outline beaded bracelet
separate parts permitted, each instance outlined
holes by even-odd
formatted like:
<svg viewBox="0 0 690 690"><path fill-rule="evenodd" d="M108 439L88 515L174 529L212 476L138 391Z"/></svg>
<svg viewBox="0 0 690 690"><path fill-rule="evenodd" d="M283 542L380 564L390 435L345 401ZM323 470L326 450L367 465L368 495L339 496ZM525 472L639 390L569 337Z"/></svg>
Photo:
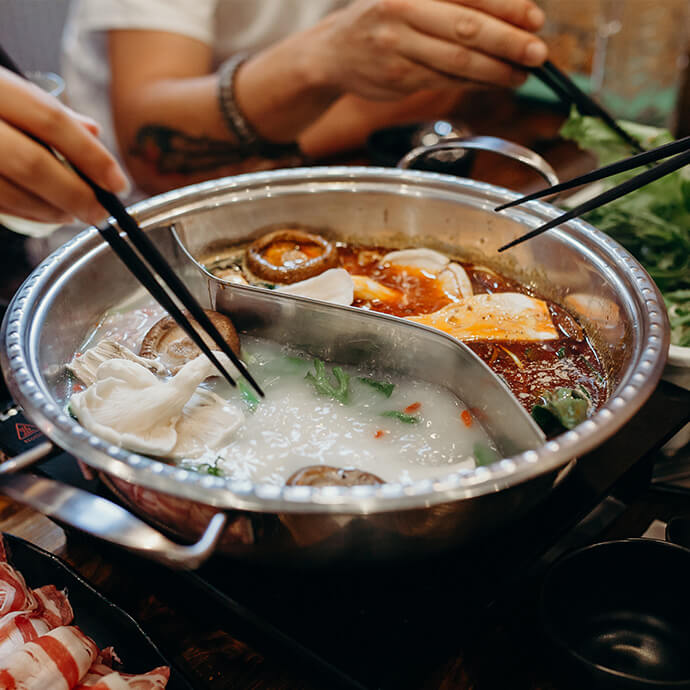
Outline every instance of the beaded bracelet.
<svg viewBox="0 0 690 690"><path fill-rule="evenodd" d="M236 100L235 85L237 70L250 57L248 53L242 52L229 57L220 67L219 72L218 99L220 111L226 126L236 139L241 150L247 155L258 155L270 158L276 158L291 155L300 155L300 149L296 142L286 143L279 143L267 141L259 135L243 114Z"/></svg>

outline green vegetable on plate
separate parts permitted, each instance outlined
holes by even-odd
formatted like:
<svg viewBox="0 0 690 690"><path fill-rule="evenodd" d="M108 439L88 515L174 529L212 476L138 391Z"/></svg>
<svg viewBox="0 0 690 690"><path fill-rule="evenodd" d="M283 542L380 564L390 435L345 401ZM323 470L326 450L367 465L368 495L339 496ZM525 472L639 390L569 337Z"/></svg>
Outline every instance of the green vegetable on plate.
<svg viewBox="0 0 690 690"><path fill-rule="evenodd" d="M586 220L618 241L634 255L649 273L663 293L671 323L671 342L676 345L690 347L690 168L687 166L621 198L592 211L585 216ZM628 147L599 119L581 115L574 109L561 130L561 134L597 156L600 165L606 165L631 155ZM622 121L620 125L647 149L672 141L673 137L668 131ZM604 180L605 188L611 187L641 172L637 169Z"/></svg>

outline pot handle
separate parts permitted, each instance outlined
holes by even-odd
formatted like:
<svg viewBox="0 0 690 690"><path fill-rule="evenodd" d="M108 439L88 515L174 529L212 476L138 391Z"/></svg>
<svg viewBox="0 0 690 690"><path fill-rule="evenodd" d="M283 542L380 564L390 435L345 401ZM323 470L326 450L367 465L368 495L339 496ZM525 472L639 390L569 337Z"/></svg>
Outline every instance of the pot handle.
<svg viewBox="0 0 690 690"><path fill-rule="evenodd" d="M226 526L226 515L220 511L211 519L204 533L196 543L188 546L176 544L120 506L106 499L57 481L27 473L0 475L0 492L15 500L59 521L99 538L176 569L196 569L211 555Z"/></svg>
<svg viewBox="0 0 690 690"><path fill-rule="evenodd" d="M14 457L5 461L0 464L0 476L18 472L36 463L45 458L57 448L52 442L46 440Z"/></svg>
<svg viewBox="0 0 690 690"><path fill-rule="evenodd" d="M397 167L403 169L410 169L419 158L433 152L454 149L474 149L494 152L522 163L530 167L538 173L551 185L559 184L560 180L551 165L542 157L530 149L515 143L500 138L488 136L472 136L467 137L443 139L438 143L428 146L420 146L411 150L398 162Z"/></svg>

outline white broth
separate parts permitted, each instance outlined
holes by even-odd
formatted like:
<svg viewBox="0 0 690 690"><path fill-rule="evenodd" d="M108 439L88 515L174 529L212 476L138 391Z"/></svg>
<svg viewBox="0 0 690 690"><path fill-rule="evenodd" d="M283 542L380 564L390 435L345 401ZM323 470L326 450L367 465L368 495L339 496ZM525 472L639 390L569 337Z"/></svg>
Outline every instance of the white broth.
<svg viewBox="0 0 690 690"><path fill-rule="evenodd" d="M347 403L319 393L305 376L314 370L313 359L270 342L244 336L242 354L267 396L247 413L245 423L237 432L236 439L213 458L205 457L200 463L214 462L226 476L282 484L297 470L307 465L321 464L360 469L374 474L386 481L407 482L440 475L463 467L472 468L476 465L473 456L475 444L491 445L486 432L467 412L468 427L462 416L467 407L448 390L420 380L388 375L361 367L341 366L349 378L349 393ZM230 400L239 400L239 394L218 378L213 391ZM390 397L360 378L395 384ZM328 379L334 383L333 364L326 365Z"/></svg>
<svg viewBox="0 0 690 690"><path fill-rule="evenodd" d="M318 377L314 357L275 343L242 335L242 357L266 394L260 401L245 381L236 389L219 377L208 379L199 386L213 392L243 412L244 420L226 445L177 462L186 468L228 477L282 485L298 470L307 466L324 465L342 468L355 468L375 475L385 482L410 482L444 475L460 469L470 469L498 458L494 444L480 424L457 397L445 388L423 381L365 368L327 363ZM107 313L85 342L81 352L107 338L138 352L142 338L161 314L159 307L132 301L127 306ZM328 387L338 388L334 370L339 368L347 383L334 398Z"/></svg>

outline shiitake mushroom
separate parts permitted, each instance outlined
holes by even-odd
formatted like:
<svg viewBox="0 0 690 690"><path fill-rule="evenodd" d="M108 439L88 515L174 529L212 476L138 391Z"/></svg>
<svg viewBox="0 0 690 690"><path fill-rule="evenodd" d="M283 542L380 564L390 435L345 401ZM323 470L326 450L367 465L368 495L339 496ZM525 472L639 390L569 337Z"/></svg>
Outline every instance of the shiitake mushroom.
<svg viewBox="0 0 690 690"><path fill-rule="evenodd" d="M286 484L290 486L311 486L315 487L332 486L342 486L371 485L384 484L383 480L371 473L354 468L348 469L324 465L311 465L299 469L288 478Z"/></svg>
<svg viewBox="0 0 690 690"><path fill-rule="evenodd" d="M166 316L153 325L144 337L139 353L141 357L152 359L158 359L168 370L171 374L175 374L185 363L197 357L202 352L198 347L172 317ZM240 343L238 335L232 322L228 317L213 310L204 310L229 347L239 356L240 352ZM186 314L188 318L207 344L213 349L217 349L216 345L198 326L196 321Z"/></svg>
<svg viewBox="0 0 690 690"><path fill-rule="evenodd" d="M274 283L285 284L295 283L320 274L338 265L338 254L335 244L316 234L293 228L287 228L268 233L254 241L246 250L245 261L247 269L258 278Z"/></svg>

